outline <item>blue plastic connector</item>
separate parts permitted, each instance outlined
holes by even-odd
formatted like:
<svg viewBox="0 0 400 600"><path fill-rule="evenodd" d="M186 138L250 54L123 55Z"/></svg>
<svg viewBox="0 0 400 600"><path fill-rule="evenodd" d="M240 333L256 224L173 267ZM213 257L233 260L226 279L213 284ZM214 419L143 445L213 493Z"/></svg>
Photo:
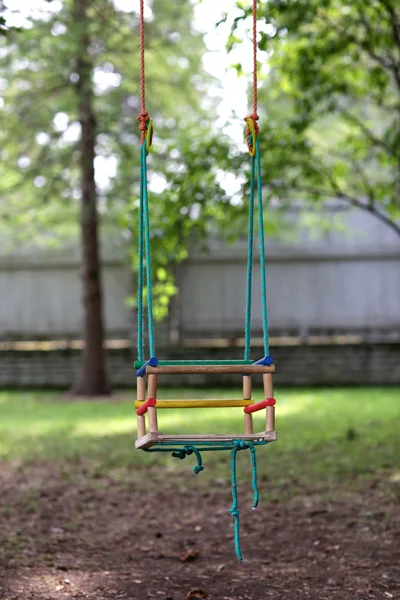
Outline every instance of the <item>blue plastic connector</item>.
<svg viewBox="0 0 400 600"><path fill-rule="evenodd" d="M273 358L270 356L266 356L261 359L255 362L254 365L262 365L269 366L273 364Z"/></svg>
<svg viewBox="0 0 400 600"><path fill-rule="evenodd" d="M151 357L141 368L136 371L137 377L144 377L146 373L146 367L149 366L156 367L158 364L158 359L155 357Z"/></svg>

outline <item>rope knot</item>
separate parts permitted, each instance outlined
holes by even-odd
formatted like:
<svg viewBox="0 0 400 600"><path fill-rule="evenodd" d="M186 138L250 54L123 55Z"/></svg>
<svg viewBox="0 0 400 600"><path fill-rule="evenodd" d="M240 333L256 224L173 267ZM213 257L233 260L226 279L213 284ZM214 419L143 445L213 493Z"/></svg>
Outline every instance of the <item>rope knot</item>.
<svg viewBox="0 0 400 600"><path fill-rule="evenodd" d="M250 447L248 442L244 440L233 440L233 444L235 449L238 450L246 449Z"/></svg>
<svg viewBox="0 0 400 600"><path fill-rule="evenodd" d="M259 133L259 127L257 121L259 120L259 116L258 114L253 112L252 114L247 117L244 118L244 119L247 124L248 119L251 119L254 123L255 130L257 136ZM247 125L246 131L246 135L247 137L248 133L250 134L249 126Z"/></svg>
<svg viewBox="0 0 400 600"><path fill-rule="evenodd" d="M139 127L142 133L141 140L143 142L145 138L147 127L147 123L150 119L148 114L145 110L138 115L137 119L139 123Z"/></svg>
<svg viewBox="0 0 400 600"><path fill-rule="evenodd" d="M181 460L186 458L186 456L190 456L194 453L196 457L197 461L197 465L192 469L196 475L203 471L204 469L200 452L195 446L185 445L182 449L178 449L172 452L172 456Z"/></svg>
<svg viewBox="0 0 400 600"><path fill-rule="evenodd" d="M249 117L245 117L246 126L245 135L250 155L252 158L255 154L256 142L255 138L257 138L259 134L259 127L257 121L260 119L257 113L253 112Z"/></svg>
<svg viewBox="0 0 400 600"><path fill-rule="evenodd" d="M231 508L229 511L231 515L235 518L238 518L240 514L240 511L236 508Z"/></svg>

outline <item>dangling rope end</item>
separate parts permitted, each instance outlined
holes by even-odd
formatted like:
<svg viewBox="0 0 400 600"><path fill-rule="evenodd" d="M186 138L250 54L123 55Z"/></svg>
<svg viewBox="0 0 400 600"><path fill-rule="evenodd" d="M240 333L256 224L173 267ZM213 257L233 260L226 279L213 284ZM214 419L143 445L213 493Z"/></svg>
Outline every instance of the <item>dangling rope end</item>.
<svg viewBox="0 0 400 600"><path fill-rule="evenodd" d="M202 458L199 450L195 447L190 445L185 445L183 449L176 450L172 452L172 456L176 458L183 459L190 455L195 454L197 461L197 465L192 469L196 475L203 471L204 467L202 463Z"/></svg>

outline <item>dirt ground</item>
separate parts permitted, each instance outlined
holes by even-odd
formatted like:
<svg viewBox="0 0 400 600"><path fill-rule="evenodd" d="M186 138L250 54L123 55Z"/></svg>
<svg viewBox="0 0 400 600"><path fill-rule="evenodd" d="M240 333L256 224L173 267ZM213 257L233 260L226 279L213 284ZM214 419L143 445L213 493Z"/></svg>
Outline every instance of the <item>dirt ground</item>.
<svg viewBox="0 0 400 600"><path fill-rule="evenodd" d="M255 600L269 599L364 600L400 598L400 520L399 489L389 492L376 481L364 481L355 492L330 496L317 494L312 490L295 490L282 502L268 496L268 482L261 482L261 505L256 511L251 511L251 498L247 485L240 489L243 565L237 564L232 543L233 520L228 511L230 504L229 482L215 482L210 492L186 469L178 481L172 480L160 487L155 483L156 492L146 491L133 477L103 477L98 473L90 476L81 465L74 470L49 472L49 467L2 464L0 468L1 497L0 524L0 598L8 600L55 600L68 598L98 600L130 599L135 600Z"/></svg>

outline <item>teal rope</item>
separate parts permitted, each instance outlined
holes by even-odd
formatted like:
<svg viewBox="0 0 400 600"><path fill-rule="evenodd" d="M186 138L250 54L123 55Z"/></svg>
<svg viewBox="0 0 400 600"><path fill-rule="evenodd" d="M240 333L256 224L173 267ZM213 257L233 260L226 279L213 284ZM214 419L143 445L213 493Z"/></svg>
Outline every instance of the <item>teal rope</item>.
<svg viewBox="0 0 400 600"><path fill-rule="evenodd" d="M144 246L143 231L144 227L143 212L144 182L142 164L143 157L141 151L140 190L139 217L138 242L138 300L137 323L137 342L138 360L143 361L144 359L144 338L143 334L144 330L143 305L144 269Z"/></svg>
<svg viewBox="0 0 400 600"><path fill-rule="evenodd" d="M206 451L231 450L231 474L232 496L232 504L229 512L234 518L234 542L236 555L240 563L243 560L240 542L240 514L238 506L236 462L237 452L243 449L249 449L251 454L253 504L252 508L254 509L258 506L259 496L257 477L256 451L255 446L268 444L269 442L262 440L257 440L253 442L242 440L233 440L225 442L221 441L211 442L196 442L201 448L200 450L193 445L189 445L185 442L160 442L157 447L145 449L148 452L172 452L172 456L181 459L183 459L195 453L197 460L197 464L193 469L195 474L200 473L204 469L201 456L201 451ZM183 446L183 448L171 448L167 446Z"/></svg>
<svg viewBox="0 0 400 600"><path fill-rule="evenodd" d="M249 213L248 240L247 274L246 314L245 317L245 341L244 360L250 360L251 340L251 313L252 291L253 256L254 236L254 208L255 186L255 166L256 164L255 157L252 157L251 162L250 194Z"/></svg>
<svg viewBox="0 0 400 600"><path fill-rule="evenodd" d="M250 186L249 215L248 242L247 273L246 308L245 319L245 342L244 359L248 360L250 356L251 344L251 309L252 295L253 261L254 231L254 210L256 182L257 184L257 202L260 252L260 262L262 314L263 332L264 356L269 356L269 345L267 303L266 265L265 254L265 243L262 192L261 166L259 140L257 135L255 146L255 154L251 159Z"/></svg>
<svg viewBox="0 0 400 600"><path fill-rule="evenodd" d="M191 445L186 445L183 449L179 449L172 452L172 456L176 458L183 459L190 455L195 454L197 461L197 465L193 468L194 474L198 474L205 469L202 463L202 458L200 453L198 449Z"/></svg>
<svg viewBox="0 0 400 600"><path fill-rule="evenodd" d="M231 451L231 477L232 499L232 505L229 511L234 519L234 542L236 555L240 564L244 560L241 552L240 537L240 513L238 507L237 483L236 470L236 456L239 449L240 451L240 447L235 446Z"/></svg>
<svg viewBox="0 0 400 600"><path fill-rule="evenodd" d="M232 498L232 505L229 512L234 518L234 538L235 550L237 558L240 564L243 560L243 557L241 552L240 537L240 512L238 508L237 482L236 471L236 460L238 451L244 449L249 448L251 453L252 475L253 501L253 510L257 507L259 500L259 496L257 480L257 472L255 448L252 442L241 440L234 440L234 446L231 452L231 476Z"/></svg>
<svg viewBox="0 0 400 600"><path fill-rule="evenodd" d="M259 233L260 245L260 260L261 282L262 304L263 337L264 347L264 355L269 357L269 342L268 327L267 304L267 292L266 271L265 248L263 211L262 192L261 164L260 157L259 139L257 135L256 140L256 152L255 156L257 165L257 184L258 206Z"/></svg>
<svg viewBox="0 0 400 600"><path fill-rule="evenodd" d="M147 176L147 166L146 145L145 141L141 147L141 178L143 182L142 195L143 193L143 209L144 231L144 236L146 255L146 269L147 291L148 317L149 348L150 352L150 356L155 356L155 340L154 333L153 310L152 278L151 273L151 253L150 234L149 211Z"/></svg>

